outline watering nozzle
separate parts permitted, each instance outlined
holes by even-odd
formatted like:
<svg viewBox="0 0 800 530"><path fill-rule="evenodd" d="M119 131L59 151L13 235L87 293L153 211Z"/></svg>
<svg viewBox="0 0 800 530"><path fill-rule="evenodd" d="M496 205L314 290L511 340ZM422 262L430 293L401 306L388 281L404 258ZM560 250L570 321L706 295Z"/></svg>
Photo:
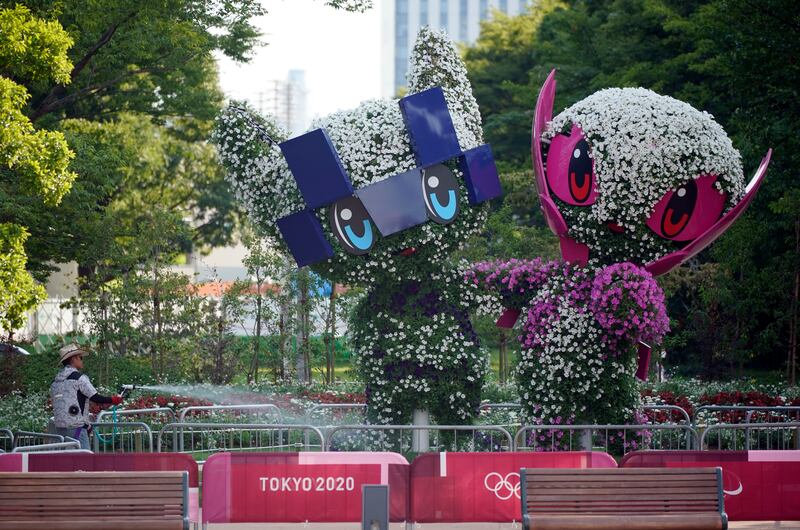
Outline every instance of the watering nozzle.
<svg viewBox="0 0 800 530"><path fill-rule="evenodd" d="M124 398L125 397L132 391L136 389L137 387L136 385L128 384L124 384L120 386L119 395Z"/></svg>

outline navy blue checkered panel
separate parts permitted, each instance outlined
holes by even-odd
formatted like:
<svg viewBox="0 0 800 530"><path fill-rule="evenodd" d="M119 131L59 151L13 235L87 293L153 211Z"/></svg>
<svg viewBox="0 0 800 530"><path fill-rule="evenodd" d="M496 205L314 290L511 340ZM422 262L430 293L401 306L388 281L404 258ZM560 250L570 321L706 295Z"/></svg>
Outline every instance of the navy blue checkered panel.
<svg viewBox="0 0 800 530"><path fill-rule="evenodd" d="M439 86L402 98L399 103L407 131L411 141L416 160L419 166L424 167L430 166L459 156L461 151L455 129L446 102L443 91Z"/></svg>
<svg viewBox="0 0 800 530"><path fill-rule="evenodd" d="M277 225L298 266L301 267L322 261L333 256L333 250L323 233L321 225L313 212L309 211L300 211L277 220Z"/></svg>
<svg viewBox="0 0 800 530"><path fill-rule="evenodd" d="M485 144L476 148L464 152L463 156L459 158L459 166L464 174L464 178L468 193L468 197L471 204L477 204L501 196L502 190L497 170L490 146Z"/></svg>
<svg viewBox="0 0 800 530"><path fill-rule="evenodd" d="M425 222L428 218L423 195L422 180L422 173L420 169L415 169L388 178L357 190L356 194L361 201L380 232L384 237Z"/></svg>
<svg viewBox="0 0 800 530"><path fill-rule="evenodd" d="M332 143L324 129L317 129L281 143L280 147L308 208L313 209L329 205L339 199L352 195L353 189L347 174Z"/></svg>

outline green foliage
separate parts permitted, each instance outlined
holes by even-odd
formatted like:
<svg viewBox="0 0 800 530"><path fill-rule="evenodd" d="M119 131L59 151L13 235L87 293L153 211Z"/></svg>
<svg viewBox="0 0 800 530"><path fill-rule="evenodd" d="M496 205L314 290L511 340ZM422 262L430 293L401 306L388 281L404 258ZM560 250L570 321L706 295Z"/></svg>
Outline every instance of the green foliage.
<svg viewBox="0 0 800 530"><path fill-rule="evenodd" d="M264 338L274 333L280 333L276 347L271 349L271 354L268 363L272 368L274 381L284 377L288 332L285 325L281 327L281 323L285 318L285 313L291 301L288 289L275 288L275 285L286 285L290 269L289 260L275 250L274 242L258 234L252 230L246 230L243 237L243 243L247 249L247 254L243 260L250 280L245 289L241 289L241 296L245 297L244 304L245 315L251 317L254 323L253 328L245 331L252 335L252 354L250 358L247 379L248 383L258 383ZM268 284L268 279L273 285Z"/></svg>
<svg viewBox="0 0 800 530"><path fill-rule="evenodd" d="M104 352L94 352L85 358L84 371L96 386L103 389L104 393L112 393L117 391L121 384L152 384L157 381L153 376L147 358L134 356L110 356L106 358ZM58 362L57 347L41 353L34 353L21 359L19 372L24 383L22 390L27 394L34 394L42 392L48 392L53 379L61 366Z"/></svg>
<svg viewBox="0 0 800 530"><path fill-rule="evenodd" d="M12 8L0 10L0 72L13 72L15 78L30 81L55 81L61 83L69 83L69 72L73 69L66 52L73 46L73 40L57 21L49 21L32 17L29 10L25 6L17 5Z"/></svg>
<svg viewBox="0 0 800 530"><path fill-rule="evenodd" d="M540 256L546 258L555 258L558 253L557 238L546 228L540 208L531 208L531 204L536 204L538 196L534 183L532 171L512 171L501 174L501 181L504 193L503 197L494 202L483 231L469 239L464 246L456 255L456 259L464 259L473 263L486 260L496 259L527 258L531 256Z"/></svg>
<svg viewBox="0 0 800 530"><path fill-rule="evenodd" d="M464 60L484 122L484 132L487 142L492 145L493 152L501 167L509 165L519 168L525 166L530 159L529 135L521 133L530 129L536 93L530 90L529 84L532 71L538 64L532 52L532 44L545 16L555 10L567 7L563 0L543 0L537 2L523 14L513 18L496 11L492 19L481 23L481 32L475 44L464 51Z"/></svg>
<svg viewBox="0 0 800 530"><path fill-rule="evenodd" d="M155 208L171 214L176 225L193 232L173 250L203 252L236 239L240 213L224 183L213 148L204 142L223 98L218 85L214 51L237 60L246 60L260 35L250 21L265 12L258 2L247 0L198 4L187 0L143 3L131 0L67 0L54 3L31 0L13 11L26 12L28 8L36 15L52 20L38 24L47 29L64 26L57 38L21 41L15 37L7 51L0 50L0 74L4 63L18 64L31 53L46 59L54 54L39 53L41 42L53 42L65 50L52 85L38 75L30 83L31 98L14 97L16 118L26 112L35 123L60 130L30 134L24 152L14 159L16 172L27 179L0 171L0 220L27 226L31 234L27 247L29 258L28 269L42 282L57 263L78 261L81 276L90 276L120 253L132 256L143 212ZM59 181L38 183L30 169L61 176ZM17 190L20 183L48 192L44 196L19 194ZM68 199L58 204L76 174L81 175ZM75 148L76 156L66 150L65 135ZM124 271L129 263L118 263L117 271ZM0 136L14 132L14 128L6 128ZM0 84L0 101L7 91ZM14 35L3 30L0 36Z"/></svg>
<svg viewBox="0 0 800 530"><path fill-rule="evenodd" d="M49 412L48 401L50 392L44 392L24 394L15 392L0 399L0 424L14 430L24 430L34 432L45 432L47 427Z"/></svg>
<svg viewBox="0 0 800 530"><path fill-rule="evenodd" d="M11 9L0 9L0 113L3 117L3 125L0 129L0 330L4 330L9 336L24 323L24 314L43 300L45 296L44 288L37 284L26 270L27 257L24 246L30 232L3 211L18 198L34 197L50 207L59 203L77 175L66 168L73 156L61 132L36 130L22 111L29 98L27 88L17 82L28 82L53 80L67 82L66 75L71 65L66 54L73 42L57 22L48 22L32 17L27 9L19 5Z"/></svg>
<svg viewBox="0 0 800 530"><path fill-rule="evenodd" d="M31 17L27 9L19 6L12 10L6 9L0 10L0 112L4 117L4 123L0 133L0 182L7 184L10 193L41 196L45 203L51 206L59 203L75 178L75 174L66 169L73 155L60 132L36 130L22 111L30 97L26 88L14 80L47 80L48 76L64 80L65 70L70 64L65 52L71 44L71 40L57 23L48 23Z"/></svg>
<svg viewBox="0 0 800 530"><path fill-rule="evenodd" d="M28 234L25 229L17 225L2 223L0 227L0 330L7 330L10 335L24 324L26 312L35 307L46 298L46 293L43 287L37 284L25 269L26 258L23 246Z"/></svg>
<svg viewBox="0 0 800 530"><path fill-rule="evenodd" d="M190 0L169 0L157 2L142 2L134 0L65 0L55 3L30 0L24 2L36 13L57 18L76 42L69 55L75 65L70 72L71 83L67 86L43 87L34 93L33 119L63 117L95 119L99 115L127 111L162 118L179 116L210 120L218 109L221 96L213 81L213 61L210 53L217 51L237 61L247 60L260 35L251 22L252 18L265 14L264 8L254 0L198 3Z"/></svg>

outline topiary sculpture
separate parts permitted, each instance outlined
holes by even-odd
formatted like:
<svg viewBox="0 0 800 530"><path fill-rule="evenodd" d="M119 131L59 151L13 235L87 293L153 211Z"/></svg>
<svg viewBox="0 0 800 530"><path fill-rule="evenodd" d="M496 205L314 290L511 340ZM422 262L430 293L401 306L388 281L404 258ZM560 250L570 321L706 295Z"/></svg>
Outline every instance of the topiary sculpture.
<svg viewBox="0 0 800 530"><path fill-rule="evenodd" d="M740 156L725 133L710 115L674 99L642 88L601 90L552 117L556 78L553 71L543 86L537 102L532 131L532 159L541 205L550 229L559 237L563 261L521 260L478 264L468 275L469 280L499 295L508 309L497 325L512 326L522 310L527 312L520 337L522 355L515 373L527 421L535 423L615 424L636 421L641 402L633 374L646 377L651 344L660 342L669 327L663 295L652 276L663 274L700 252L738 218L753 198L764 177L770 156L769 152L750 183L745 186Z"/></svg>
<svg viewBox="0 0 800 530"><path fill-rule="evenodd" d="M408 95L400 100L368 101L353 110L335 113L314 123L311 132L277 144L281 132L255 115L231 108L220 117L214 137L233 190L254 221L294 256L300 266L308 265L327 280L365 288L366 294L357 306L349 326L359 374L365 383L371 421L382 423L408 423L413 410L429 410L440 424L469 422L476 413L487 362L467 314L475 288L463 282L463 272L448 261L448 256L485 224L486 211L482 203L502 193L489 146L483 144L480 118L463 63L445 34L423 28L412 52ZM261 131L250 122L259 121Z"/></svg>

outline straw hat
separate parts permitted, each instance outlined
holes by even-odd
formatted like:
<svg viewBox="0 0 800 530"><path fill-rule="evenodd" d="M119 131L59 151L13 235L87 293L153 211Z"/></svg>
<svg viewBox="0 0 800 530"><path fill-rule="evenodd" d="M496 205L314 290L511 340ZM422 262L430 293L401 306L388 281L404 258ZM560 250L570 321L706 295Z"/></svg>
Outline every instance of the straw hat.
<svg viewBox="0 0 800 530"><path fill-rule="evenodd" d="M59 349L59 363L62 363L66 360L77 355L85 356L89 354L90 352L82 346L78 344L73 342L73 343L68 344Z"/></svg>

